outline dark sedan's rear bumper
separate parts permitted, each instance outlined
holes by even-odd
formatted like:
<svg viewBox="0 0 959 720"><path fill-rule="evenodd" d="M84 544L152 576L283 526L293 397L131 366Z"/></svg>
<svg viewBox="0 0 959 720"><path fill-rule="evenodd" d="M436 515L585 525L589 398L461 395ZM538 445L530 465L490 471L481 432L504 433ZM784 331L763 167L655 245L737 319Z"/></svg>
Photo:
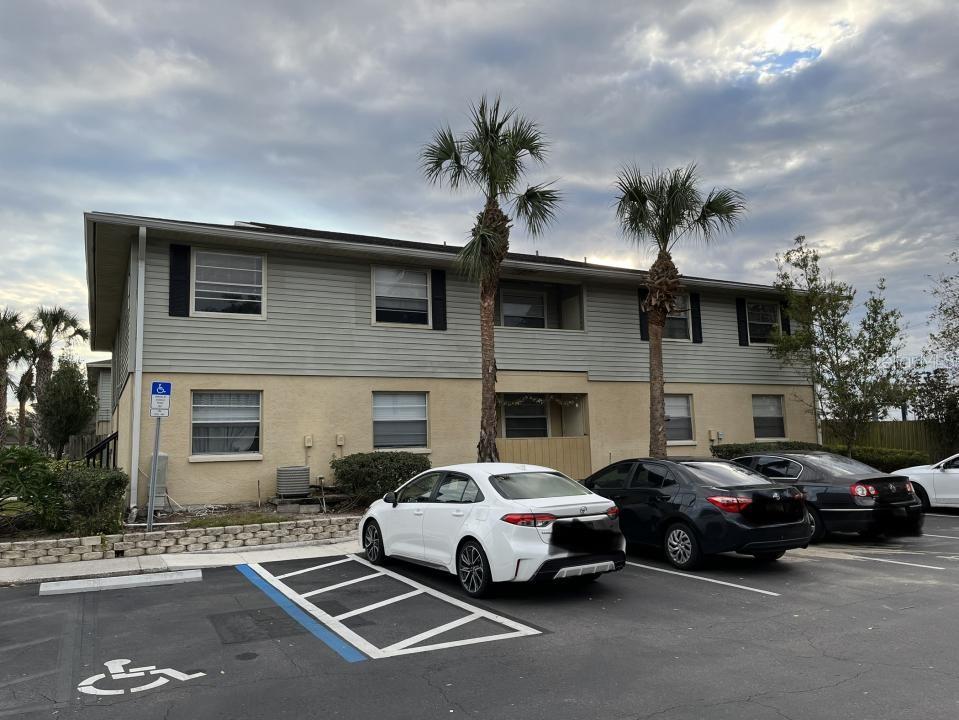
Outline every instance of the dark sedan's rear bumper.
<svg viewBox="0 0 959 720"><path fill-rule="evenodd" d="M923 516L922 504L917 500L867 508L819 508L820 512L827 530L831 532L859 532L879 530L901 523L920 523Z"/></svg>
<svg viewBox="0 0 959 720"><path fill-rule="evenodd" d="M731 516L722 525L714 524L706 528L706 532L701 532L701 539L704 553L711 554L726 552L735 552L747 554L784 551L808 546L811 536L811 529L807 520L773 525L753 526Z"/></svg>

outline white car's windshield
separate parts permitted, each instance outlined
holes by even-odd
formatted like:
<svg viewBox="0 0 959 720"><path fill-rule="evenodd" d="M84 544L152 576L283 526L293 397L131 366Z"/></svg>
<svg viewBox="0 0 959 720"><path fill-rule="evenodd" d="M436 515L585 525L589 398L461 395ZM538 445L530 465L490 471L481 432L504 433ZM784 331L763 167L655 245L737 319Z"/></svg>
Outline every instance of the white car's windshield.
<svg viewBox="0 0 959 720"><path fill-rule="evenodd" d="M494 489L504 498L514 500L520 500L540 498L561 497L592 494L588 490L573 480L559 473L535 471L490 476L489 480Z"/></svg>

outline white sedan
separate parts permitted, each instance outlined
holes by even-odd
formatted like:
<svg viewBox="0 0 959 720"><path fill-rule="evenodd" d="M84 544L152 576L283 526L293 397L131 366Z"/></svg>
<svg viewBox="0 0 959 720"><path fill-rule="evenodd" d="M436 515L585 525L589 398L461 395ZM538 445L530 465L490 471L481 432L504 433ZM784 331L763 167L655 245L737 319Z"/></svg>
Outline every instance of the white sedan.
<svg viewBox="0 0 959 720"><path fill-rule="evenodd" d="M959 453L932 465L915 466L898 470L893 474L909 477L917 494L922 502L925 509L934 506L959 506Z"/></svg>
<svg viewBox="0 0 959 720"><path fill-rule="evenodd" d="M463 589L475 598L487 594L493 583L570 578L597 579L602 573L622 569L625 564L625 541L619 529L618 509L613 502L596 494L554 469L530 465L503 463L474 463L435 468L420 474L373 503L360 521L361 537L368 561L379 565L391 558L400 558L456 574Z"/></svg>

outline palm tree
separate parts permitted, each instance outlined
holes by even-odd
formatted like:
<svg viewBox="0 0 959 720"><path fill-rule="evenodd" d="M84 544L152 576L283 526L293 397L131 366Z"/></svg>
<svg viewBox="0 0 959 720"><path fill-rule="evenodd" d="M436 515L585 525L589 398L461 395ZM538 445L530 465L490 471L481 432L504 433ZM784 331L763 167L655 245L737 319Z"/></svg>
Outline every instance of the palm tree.
<svg viewBox="0 0 959 720"><path fill-rule="evenodd" d="M649 270L646 281L647 293L643 308L648 314L649 336L650 428L649 454L653 457L666 458L666 427L662 338L667 314L672 311L680 286L679 274L671 255L673 249L682 239L697 239L706 243L721 233L732 230L745 212L745 200L739 191L726 188L714 188L704 198L698 187L699 181L694 163L684 168L672 170L655 170L644 176L636 165L624 167L617 177L616 186L618 191L616 213L624 235L635 244L647 244L657 251L656 259Z"/></svg>
<svg viewBox="0 0 959 720"><path fill-rule="evenodd" d="M520 193L520 184L530 160L543 164L546 158L547 143L544 135L537 125L519 114L515 108L502 109L498 98L490 104L484 96L470 111L470 128L460 136L455 136L449 126L436 130L431 142L424 146L420 156L422 169L429 183L448 185L451 190L469 187L479 191L484 199L483 209L476 217L469 241L458 254L460 272L480 286L480 323L482 387L480 429L477 456L479 462L498 462L496 442L496 368L494 342L494 312L501 265L509 250L509 237L513 219L521 221L531 236L540 235L552 220L561 196L549 183L528 186ZM512 213L512 218L502 209L505 205Z"/></svg>
<svg viewBox="0 0 959 720"><path fill-rule="evenodd" d="M22 351L19 359L27 364L26 368L21 372L20 378L15 388L15 393L18 403L18 415L17 419L18 431L18 445L26 445L27 424L28 426L26 407L28 403L36 398L34 381L35 377L35 360L37 356L37 343L33 337L28 337L26 345Z"/></svg>
<svg viewBox="0 0 959 720"><path fill-rule="evenodd" d="M37 309L33 322L36 328L35 333L36 344L35 355L35 394L38 399L42 396L43 391L53 372L53 351L55 343L62 340L68 344L77 338L88 341L89 333L82 325L76 314L60 306L46 307L41 306Z"/></svg>
<svg viewBox="0 0 959 720"><path fill-rule="evenodd" d="M10 369L19 359L27 346L28 338L28 331L33 327L28 323L24 323L19 313L4 307L0 312L0 421L0 438L5 437L6 429L6 419L7 397Z"/></svg>

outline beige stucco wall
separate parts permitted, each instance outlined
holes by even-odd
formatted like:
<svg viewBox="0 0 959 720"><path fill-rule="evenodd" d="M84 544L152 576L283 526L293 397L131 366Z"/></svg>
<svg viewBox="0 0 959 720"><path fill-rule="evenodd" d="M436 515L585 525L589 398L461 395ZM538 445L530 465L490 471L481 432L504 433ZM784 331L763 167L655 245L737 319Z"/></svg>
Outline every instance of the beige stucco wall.
<svg viewBox="0 0 959 720"><path fill-rule="evenodd" d="M141 469L147 473L153 446L153 421L149 416L148 390L153 379L173 381L171 416L162 423L161 449L169 455L167 486L172 498L183 505L247 502L270 497L274 494L276 466L310 463L312 476L323 475L330 481L329 461L331 456L372 450L372 391L415 391L428 393L430 458L433 466L473 461L478 430L480 385L478 380L446 379L343 378L292 376L192 374L172 373L161 375L145 373L143 379L141 446ZM646 455L648 446L648 384L636 382L590 382L585 373L538 373L500 372L497 392L556 393L587 394L587 430L590 436L590 461L594 470L620 458ZM696 444L669 448L672 454L709 455L708 429L725 432L725 442L752 441L751 395L764 393L785 395L787 433L791 439L815 440L815 425L795 396L799 393L811 394L808 388L781 385L669 384L666 392L693 393ZM190 462L191 390L258 390L262 392L261 460ZM129 457L129 383L116 414L120 437L120 462ZM147 483L141 474L140 503L146 500ZM312 434L313 445L307 457L303 438ZM346 444L340 449L336 444L336 436L342 433Z"/></svg>

